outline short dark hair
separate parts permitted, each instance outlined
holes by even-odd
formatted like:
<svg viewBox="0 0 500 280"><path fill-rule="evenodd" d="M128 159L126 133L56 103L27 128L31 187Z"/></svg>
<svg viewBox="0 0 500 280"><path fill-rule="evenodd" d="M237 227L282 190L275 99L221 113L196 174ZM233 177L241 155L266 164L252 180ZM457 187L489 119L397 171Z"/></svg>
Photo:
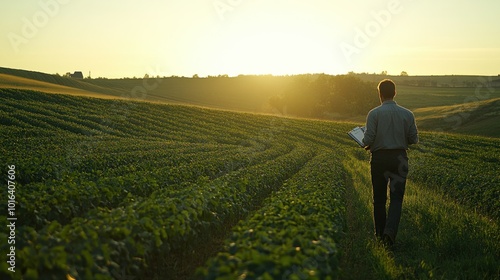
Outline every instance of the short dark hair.
<svg viewBox="0 0 500 280"><path fill-rule="evenodd" d="M383 79L378 85L378 90L381 96L385 99L393 99L396 93L396 86L394 82L392 80L388 79Z"/></svg>

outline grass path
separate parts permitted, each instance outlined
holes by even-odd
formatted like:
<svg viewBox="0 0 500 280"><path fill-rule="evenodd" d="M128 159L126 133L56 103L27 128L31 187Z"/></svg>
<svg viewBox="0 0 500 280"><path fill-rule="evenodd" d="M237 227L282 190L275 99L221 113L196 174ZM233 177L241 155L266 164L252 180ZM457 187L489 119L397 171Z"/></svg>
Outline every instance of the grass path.
<svg viewBox="0 0 500 280"><path fill-rule="evenodd" d="M394 248L390 251L374 241L372 216L371 187L367 155L355 150L344 163L351 180L348 185L346 197L347 205L347 233L341 245L344 252L342 262L343 278L350 279L500 279L500 228L497 222L488 219L434 191L422 187L409 181L407 185L399 234Z"/></svg>

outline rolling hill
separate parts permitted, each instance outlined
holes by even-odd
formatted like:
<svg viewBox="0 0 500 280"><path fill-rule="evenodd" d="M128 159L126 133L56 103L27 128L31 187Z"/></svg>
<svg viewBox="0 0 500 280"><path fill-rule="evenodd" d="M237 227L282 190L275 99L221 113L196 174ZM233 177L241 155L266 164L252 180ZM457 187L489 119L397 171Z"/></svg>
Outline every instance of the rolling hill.
<svg viewBox="0 0 500 280"><path fill-rule="evenodd" d="M458 105L441 106L420 108L414 110L420 128L428 130L450 131L458 133L482 135L494 137L500 137L500 98L495 99L466 103Z"/></svg>
<svg viewBox="0 0 500 280"><path fill-rule="evenodd" d="M22 88L29 88L32 83L34 91L40 89L38 82L46 83L45 91L67 93L60 86L72 88L77 90L84 90L94 97L97 93L120 98L168 103L187 104L231 110L249 112L263 112L268 113L272 112L268 103L270 97L282 92L287 83L287 77L259 76L244 76L231 78L227 77L203 78L194 79L181 77L137 79L76 79L37 72L5 68L0 68L0 73L8 75L4 77L4 82L0 82L0 87L9 87L17 81L8 81L7 76L11 79L25 78Z"/></svg>
<svg viewBox="0 0 500 280"><path fill-rule="evenodd" d="M0 85L5 88L7 84L17 84L21 87L27 88L31 86L35 89L40 86L39 82L42 82L44 90L53 93L69 93L82 90L91 94L100 94L116 96L120 96L124 92L111 88L104 88L87 83L83 80L76 79L32 71L0 67L0 74L3 74L3 81ZM64 86L69 92L64 91L60 86ZM20 80L19 78L25 78Z"/></svg>
<svg viewBox="0 0 500 280"><path fill-rule="evenodd" d="M0 74L0 88L11 88L33 90L45 92L50 93L61 93L73 95L93 97L100 98L118 98L115 96L105 94L82 89L81 88L63 85L60 83L55 83L47 82L40 80L25 78L24 77L6 74Z"/></svg>
<svg viewBox="0 0 500 280"><path fill-rule="evenodd" d="M0 68L0 88L10 88L29 89L52 93L61 93L93 97L131 99L172 104L183 104L237 111L283 115L270 105L270 99L284 94L290 85L291 77L253 76L197 78L172 77L168 78L154 77L146 79L75 79L31 71L5 68ZM498 100L500 96L500 89L487 87L485 83L492 77L466 76L432 76L412 77L369 75L357 75L362 78L373 82L388 77L399 83L396 102L414 111L417 119L417 125L423 129L493 137L499 137L498 120ZM365 115L345 117L336 115L335 119L364 123ZM416 81L425 81L422 86L408 85ZM450 87L451 82L458 86ZM438 86L428 86L434 83Z"/></svg>

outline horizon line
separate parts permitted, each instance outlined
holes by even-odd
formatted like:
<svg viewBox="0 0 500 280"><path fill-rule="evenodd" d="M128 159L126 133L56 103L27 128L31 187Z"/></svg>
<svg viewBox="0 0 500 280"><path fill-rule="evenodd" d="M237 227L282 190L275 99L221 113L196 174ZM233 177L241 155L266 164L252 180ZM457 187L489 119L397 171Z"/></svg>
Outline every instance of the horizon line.
<svg viewBox="0 0 500 280"><path fill-rule="evenodd" d="M500 77L500 74L415 74L411 75L406 73L406 71L402 71L400 74L390 74L383 70L381 73L371 72L362 72L348 71L350 72L334 74L322 72L308 73L280 74L263 73L245 74L242 73L237 75L224 73L212 75L209 74L205 75L193 74L189 76L174 74L168 75L156 75L148 73L145 73L143 77L133 76L110 77L104 76L95 77L88 76L84 76L84 79L144 79L147 75L151 78L191 78L195 79L214 78L232 78L248 76L261 76L284 77L307 75L326 75L331 76L354 75L382 76L387 77L444 77L448 76L467 77ZM62 77L71 72L67 72L62 75L57 72L55 73L50 73L37 70L29 70L21 68L15 68L0 66L0 68L10 69L14 70L47 74L47 75L62 76ZM79 70L75 70L72 72L79 72L84 73L84 71ZM402 75L403 72L407 74ZM89 71L90 74L93 71Z"/></svg>

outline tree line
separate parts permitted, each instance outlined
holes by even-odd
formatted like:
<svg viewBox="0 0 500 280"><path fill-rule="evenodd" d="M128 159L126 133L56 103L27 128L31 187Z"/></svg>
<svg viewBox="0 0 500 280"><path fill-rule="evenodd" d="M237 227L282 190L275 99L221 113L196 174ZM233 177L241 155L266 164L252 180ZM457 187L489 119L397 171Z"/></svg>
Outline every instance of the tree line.
<svg viewBox="0 0 500 280"><path fill-rule="evenodd" d="M349 117L367 114L369 110L379 105L379 101L376 87L376 83L368 82L364 81L353 75L341 75L335 76L323 74L309 74L289 77L291 81L285 88L282 94L271 97L269 101L271 107L283 114L301 117L316 118L328 118Z"/></svg>

